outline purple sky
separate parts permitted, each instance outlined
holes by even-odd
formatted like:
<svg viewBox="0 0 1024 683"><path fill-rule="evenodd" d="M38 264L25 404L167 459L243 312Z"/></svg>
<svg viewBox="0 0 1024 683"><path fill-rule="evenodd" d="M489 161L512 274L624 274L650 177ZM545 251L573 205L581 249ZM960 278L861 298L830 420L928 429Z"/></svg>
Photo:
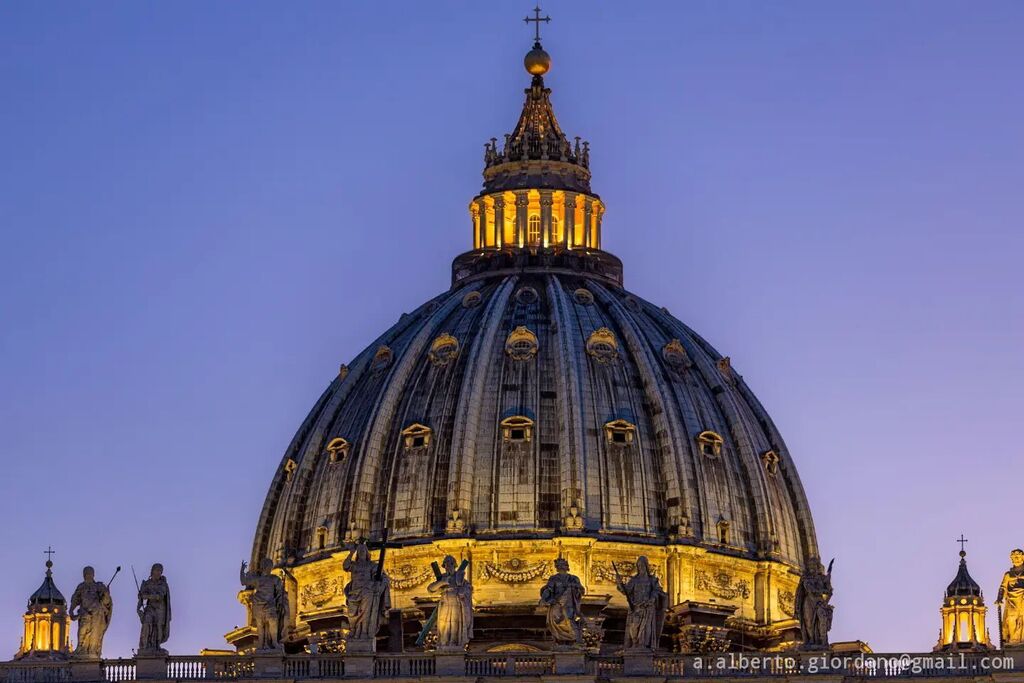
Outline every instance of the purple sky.
<svg viewBox="0 0 1024 683"><path fill-rule="evenodd" d="M222 634L243 620L236 583L273 470L299 422L338 369L400 316L448 286L450 259L471 246L467 202L479 189L483 141L512 130L528 80L520 61L530 45L525 3L434 2L425 3L6 3L0 6L0 515L0 657L17 650L25 601L42 579L45 546L54 544L57 583L68 597L85 562L106 580L117 563L143 573L152 561L164 562L174 596L173 653L223 646ZM1024 544L1019 511L1023 470L1019 433L1024 402L1024 228L1023 2L1009 1L590 3L559 0L544 7L555 19L544 34L555 64L548 80L563 129L591 140L595 190L606 200L605 247L623 259L628 289L665 306L731 357L785 434L810 498L825 559L835 556L835 640L863 638L879 651L930 649L938 635L940 593L955 574L958 534L967 533L970 569L992 602L1010 548ZM115 612L105 652L127 656L138 640L131 572L114 582Z"/></svg>

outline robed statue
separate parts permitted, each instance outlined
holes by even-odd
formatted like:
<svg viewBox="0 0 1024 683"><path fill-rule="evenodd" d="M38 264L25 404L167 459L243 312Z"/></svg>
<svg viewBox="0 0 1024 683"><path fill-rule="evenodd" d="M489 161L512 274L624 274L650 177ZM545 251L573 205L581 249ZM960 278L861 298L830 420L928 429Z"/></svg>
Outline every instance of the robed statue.
<svg viewBox="0 0 1024 683"><path fill-rule="evenodd" d="M1001 610L1000 634L1002 647L1019 647L1024 646L1024 550L1018 548L1013 550L1010 555L1012 566L1004 575L996 599L996 603Z"/></svg>
<svg viewBox="0 0 1024 683"><path fill-rule="evenodd" d="M472 586L465 573L465 568L457 569L455 558L448 554L442 561L442 572L439 578L428 585L428 592L440 593L436 624L438 636L437 649L441 652L462 652L472 636L473 629Z"/></svg>
<svg viewBox="0 0 1024 683"><path fill-rule="evenodd" d="M108 587L102 582L95 580L95 571L90 565L83 568L83 580L76 588L71 598L69 609L70 618L78 623L78 642L74 653L75 657L90 659L101 658L103 640L111 619L112 609L112 600Z"/></svg>
<svg viewBox="0 0 1024 683"><path fill-rule="evenodd" d="M351 578L344 589L348 609L349 631L348 639L353 640L375 638L381 623L386 617L391 608L390 583L387 574L378 570L378 563L371 560L367 545L363 541L353 548L343 563L343 569L350 573Z"/></svg>
<svg viewBox="0 0 1024 683"><path fill-rule="evenodd" d="M668 606L668 596L661 586L658 578L651 573L649 562L645 556L640 556L636 562L636 573L627 581L620 576L616 567L617 589L625 595L628 607L624 639L625 650L653 650L657 649Z"/></svg>
<svg viewBox="0 0 1024 683"><path fill-rule="evenodd" d="M833 593L831 578L833 560L829 564L827 572L823 572L820 563L814 562L818 566L805 572L801 577L795 596L795 605L799 612L801 636L803 642L801 648L807 650L823 650L829 647L828 634L832 625L833 607L829 602Z"/></svg>
<svg viewBox="0 0 1024 683"><path fill-rule="evenodd" d="M583 646L583 629L581 603L584 589L578 577L569 573L569 562L560 556L554 563L556 574L548 579L547 584L540 590L540 603L547 606L547 627L557 644Z"/></svg>
<svg viewBox="0 0 1024 683"><path fill-rule="evenodd" d="M257 637L256 652L273 652L283 650L283 643L289 628L289 608L283 582L280 578L272 573L273 564L269 558L264 558L258 571L246 573L247 563L243 561L240 570L240 583L252 591L249 604L252 624L255 628Z"/></svg>
<svg viewBox="0 0 1024 683"><path fill-rule="evenodd" d="M138 589L137 612L141 622L141 628L138 653L142 655L165 655L168 653L161 646L168 640L171 617L171 609L169 587L166 579L163 575L163 566L159 563L153 564L149 578L143 580Z"/></svg>

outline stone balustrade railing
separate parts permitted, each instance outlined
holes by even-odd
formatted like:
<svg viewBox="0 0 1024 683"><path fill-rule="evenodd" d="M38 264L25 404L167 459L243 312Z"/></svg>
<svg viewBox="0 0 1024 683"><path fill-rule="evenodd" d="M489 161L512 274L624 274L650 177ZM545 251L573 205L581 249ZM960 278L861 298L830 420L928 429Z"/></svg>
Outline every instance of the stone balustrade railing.
<svg viewBox="0 0 1024 683"><path fill-rule="evenodd" d="M723 678L828 678L835 681L848 680L940 677L950 679L1024 681L1024 651L980 653L868 654L849 653L736 653L696 656L668 654L628 654L614 656L559 651L548 652L476 653L448 655L436 653L324 655L205 655L86 661L17 661L0 663L0 683L118 683L122 681L181 681L278 679L290 681L359 678L415 680L445 675L480 679L515 677L551 678L561 676L606 680L634 676L656 677L662 679Z"/></svg>

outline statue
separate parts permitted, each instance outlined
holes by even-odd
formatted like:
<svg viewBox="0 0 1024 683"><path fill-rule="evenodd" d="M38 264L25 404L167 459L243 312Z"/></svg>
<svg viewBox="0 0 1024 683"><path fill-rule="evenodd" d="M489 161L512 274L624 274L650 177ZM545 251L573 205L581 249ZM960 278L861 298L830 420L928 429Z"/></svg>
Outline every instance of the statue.
<svg viewBox="0 0 1024 683"><path fill-rule="evenodd" d="M457 569L455 558L448 554L442 561L443 574L428 586L428 591L441 593L437 609L438 652L462 652L472 636L473 629L472 586L465 574L465 569Z"/></svg>
<svg viewBox="0 0 1024 683"><path fill-rule="evenodd" d="M108 587L102 582L95 581L95 571L90 565L83 568L83 580L76 588L72 596L69 608L70 619L78 622L78 644L74 653L75 657L87 659L97 659L101 657L103 640L111 619L112 609L112 600Z"/></svg>
<svg viewBox="0 0 1024 683"><path fill-rule="evenodd" d="M243 561L240 570L240 582L247 588L253 591L250 602L250 609L252 624L256 629L257 637L256 652L275 652L283 650L283 642L288 631L289 612L287 598L282 580L271 572L273 565L269 558L264 558L258 571L246 573L247 563Z"/></svg>
<svg viewBox="0 0 1024 683"><path fill-rule="evenodd" d="M624 644L626 650L653 650L657 649L668 606L668 596L661 587L658 579L651 573L648 559L641 555L636 562L636 573L627 581L622 580L613 561L612 565L615 570L617 589L625 595L628 607Z"/></svg>
<svg viewBox="0 0 1024 683"><path fill-rule="evenodd" d="M349 640L366 639L374 639L380 626L381 620L385 618L391 607L389 577L382 571L378 574L378 564L370 559L369 551L365 542L361 542L352 549L343 564L343 569L351 574L351 578L344 590L348 608Z"/></svg>
<svg viewBox="0 0 1024 683"><path fill-rule="evenodd" d="M150 576L138 588L138 599L137 610L141 623L141 628L138 653L142 655L166 655L167 651L160 646L168 640L171 617L171 611L169 587L166 579L163 575L163 566L159 563L152 565Z"/></svg>
<svg viewBox="0 0 1024 683"><path fill-rule="evenodd" d="M829 565L827 572L823 573L819 564L816 570L807 571L802 575L795 597L795 604L799 614L801 635L803 641L802 650L821 650L829 648L828 634L832 624L833 606L829 604L833 592L831 580L831 573L834 560Z"/></svg>
<svg viewBox="0 0 1024 683"><path fill-rule="evenodd" d="M1011 568L1005 572L996 599L996 604L1000 609L1000 633L1001 647L1019 647L1024 646L1024 550L1018 548L1010 552Z"/></svg>
<svg viewBox="0 0 1024 683"><path fill-rule="evenodd" d="M569 573L569 565L566 559L560 557L555 560L556 575L550 577L540 593L541 598L540 602L548 607L547 618L547 627L558 645L573 645L577 647L583 646L583 631L581 607L581 600L584 593L584 589L578 577Z"/></svg>

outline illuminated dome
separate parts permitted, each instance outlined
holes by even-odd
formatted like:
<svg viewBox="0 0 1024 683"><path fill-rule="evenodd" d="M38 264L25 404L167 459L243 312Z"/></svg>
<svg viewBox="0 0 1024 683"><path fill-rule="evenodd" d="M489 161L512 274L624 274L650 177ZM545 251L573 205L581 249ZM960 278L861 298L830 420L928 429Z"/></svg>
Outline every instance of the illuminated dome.
<svg viewBox="0 0 1024 683"><path fill-rule="evenodd" d="M603 202L590 190L589 147L567 139L556 121L542 76L534 75L519 121L500 149L494 139L485 146L484 188L470 203L474 249L454 259L452 287L401 318L346 365L319 398L280 461L259 520L252 555L253 566L264 556L288 570L298 634L325 634L344 627L345 546L362 537L378 542L388 530L387 563L395 606L402 609L406 646L429 595L430 563L448 552L472 561L477 631L471 647L542 647L544 625L536 620L537 593L561 553L586 585L589 608L605 629L600 647L615 644L624 608L613 577L643 553L668 589L675 615L702 610L755 645L774 646L793 638L793 598L801 569L819 566L812 516L790 453L768 414L727 357L663 308L623 289L621 261L601 249ZM242 645L244 628L228 638Z"/></svg>

